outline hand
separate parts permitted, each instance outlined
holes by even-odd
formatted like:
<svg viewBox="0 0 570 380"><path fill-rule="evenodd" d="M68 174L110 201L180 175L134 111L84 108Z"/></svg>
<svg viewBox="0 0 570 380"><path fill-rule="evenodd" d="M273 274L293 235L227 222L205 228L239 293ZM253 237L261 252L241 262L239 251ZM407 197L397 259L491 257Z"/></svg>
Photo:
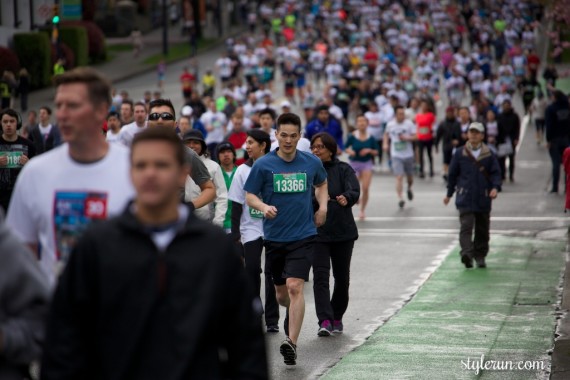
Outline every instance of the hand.
<svg viewBox="0 0 570 380"><path fill-rule="evenodd" d="M371 150L370 148L365 148L361 150L360 150L359 154L361 157L365 156L369 154Z"/></svg>
<svg viewBox="0 0 570 380"><path fill-rule="evenodd" d="M492 199L496 199L498 195L498 193L497 189L492 189L489 194L489 197Z"/></svg>
<svg viewBox="0 0 570 380"><path fill-rule="evenodd" d="M264 217L268 219L272 219L276 217L277 215L277 208L274 206L269 205L265 205L265 206L263 210Z"/></svg>
<svg viewBox="0 0 570 380"><path fill-rule="evenodd" d="M341 206L344 207L348 205L348 202L345 196L344 195L340 195L336 197L336 199L337 203Z"/></svg>
<svg viewBox="0 0 570 380"><path fill-rule="evenodd" d="M326 220L327 212L327 210L324 210L320 209L315 213L314 218L314 220L316 227L320 227L325 224Z"/></svg>
<svg viewBox="0 0 570 380"><path fill-rule="evenodd" d="M448 205L450 201L450 197L445 197L443 201L444 205L446 206Z"/></svg>
<svg viewBox="0 0 570 380"><path fill-rule="evenodd" d="M25 165L29 160L28 156L22 155L19 160L19 162L21 165Z"/></svg>
<svg viewBox="0 0 570 380"><path fill-rule="evenodd" d="M353 149L348 148L347 150L346 148L346 152L350 157L354 157L356 154Z"/></svg>
<svg viewBox="0 0 570 380"><path fill-rule="evenodd" d="M3 155L1 156L0 157L0 166L6 166L8 162L8 160L7 156Z"/></svg>

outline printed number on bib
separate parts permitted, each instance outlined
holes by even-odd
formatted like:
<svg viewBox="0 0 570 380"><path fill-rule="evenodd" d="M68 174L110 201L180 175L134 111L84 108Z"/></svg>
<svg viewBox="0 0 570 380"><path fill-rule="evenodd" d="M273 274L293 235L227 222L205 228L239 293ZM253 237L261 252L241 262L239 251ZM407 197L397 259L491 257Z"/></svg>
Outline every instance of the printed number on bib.
<svg viewBox="0 0 570 380"><path fill-rule="evenodd" d="M402 151L406 150L407 146L407 142L404 141L394 142L394 147L396 151Z"/></svg>
<svg viewBox="0 0 570 380"><path fill-rule="evenodd" d="M23 155L22 152L5 152L4 154L7 159L7 162L4 168L19 168L23 166L20 163L20 159Z"/></svg>
<svg viewBox="0 0 570 380"><path fill-rule="evenodd" d="M262 212L251 207L249 207L249 214L251 218L256 219L263 219L264 216Z"/></svg>
<svg viewBox="0 0 570 380"><path fill-rule="evenodd" d="M307 182L306 173L292 173L290 174L274 174L273 177L274 192L279 193L301 193L307 191Z"/></svg>

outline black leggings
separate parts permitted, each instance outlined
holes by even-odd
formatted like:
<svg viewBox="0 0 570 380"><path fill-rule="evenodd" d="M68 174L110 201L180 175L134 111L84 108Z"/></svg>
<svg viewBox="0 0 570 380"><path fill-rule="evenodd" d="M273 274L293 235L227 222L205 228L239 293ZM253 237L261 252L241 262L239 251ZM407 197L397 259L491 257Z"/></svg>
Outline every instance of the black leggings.
<svg viewBox="0 0 570 380"><path fill-rule="evenodd" d="M430 141L418 141L419 150L420 166L420 174L424 175L424 150L427 150L427 153L429 161L429 173L432 177L434 173L433 168L433 158L432 154L433 140L428 140Z"/></svg>
<svg viewBox="0 0 570 380"><path fill-rule="evenodd" d="M320 242L315 243L313 256L314 294L316 311L319 322L319 324L326 320L341 320L348 306L349 298L350 264L354 245L354 241L322 243ZM332 266L334 280L334 290L331 300L329 285L331 262Z"/></svg>
<svg viewBox="0 0 570 380"><path fill-rule="evenodd" d="M263 249L263 238L259 238L256 240L243 244L244 257L247 276L251 279L254 286L255 295L260 295L261 281L260 275L261 273L261 257ZM279 319L279 307L276 300L275 290L270 270L266 266L265 271L265 317L266 325L278 325Z"/></svg>

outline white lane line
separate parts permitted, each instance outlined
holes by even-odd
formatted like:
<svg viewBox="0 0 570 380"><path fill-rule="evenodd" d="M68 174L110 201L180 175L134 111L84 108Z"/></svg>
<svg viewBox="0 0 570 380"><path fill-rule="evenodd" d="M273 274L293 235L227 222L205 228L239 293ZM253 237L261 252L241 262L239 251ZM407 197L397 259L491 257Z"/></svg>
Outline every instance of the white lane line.
<svg viewBox="0 0 570 380"><path fill-rule="evenodd" d="M420 217L422 216L408 217L403 216L401 217L367 217L364 222L357 221L359 225L365 224L367 221L378 222L401 221L424 221L428 222L435 221L457 221L460 216L432 216ZM495 216L491 215L491 221L512 222L566 222L570 221L570 217L550 216L515 216L511 217L505 216Z"/></svg>
<svg viewBox="0 0 570 380"><path fill-rule="evenodd" d="M517 154L520 150L522 146L522 143L524 139L526 132L526 130L530 122L530 118L529 115L525 115L522 120L521 131L519 140L516 150Z"/></svg>

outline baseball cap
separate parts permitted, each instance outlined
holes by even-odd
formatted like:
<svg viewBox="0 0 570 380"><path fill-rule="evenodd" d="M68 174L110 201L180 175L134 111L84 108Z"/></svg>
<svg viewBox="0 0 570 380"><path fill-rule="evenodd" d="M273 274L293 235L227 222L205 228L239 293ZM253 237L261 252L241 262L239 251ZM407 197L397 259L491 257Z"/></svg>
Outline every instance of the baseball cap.
<svg viewBox="0 0 570 380"><path fill-rule="evenodd" d="M222 142L216 146L216 158L222 151L227 150L231 150L233 153L235 158L236 154L235 147L229 142Z"/></svg>
<svg viewBox="0 0 570 380"><path fill-rule="evenodd" d="M183 107L181 111L181 115L186 116L191 116L193 114L193 110L191 106L187 105Z"/></svg>
<svg viewBox="0 0 570 380"><path fill-rule="evenodd" d="M483 125L484 124L482 124L478 122L474 122L470 124L468 130L476 130L482 133L484 133L485 129Z"/></svg>
<svg viewBox="0 0 570 380"><path fill-rule="evenodd" d="M291 107L291 103L289 101L285 100L281 103L281 108L285 108L285 107L289 108Z"/></svg>

